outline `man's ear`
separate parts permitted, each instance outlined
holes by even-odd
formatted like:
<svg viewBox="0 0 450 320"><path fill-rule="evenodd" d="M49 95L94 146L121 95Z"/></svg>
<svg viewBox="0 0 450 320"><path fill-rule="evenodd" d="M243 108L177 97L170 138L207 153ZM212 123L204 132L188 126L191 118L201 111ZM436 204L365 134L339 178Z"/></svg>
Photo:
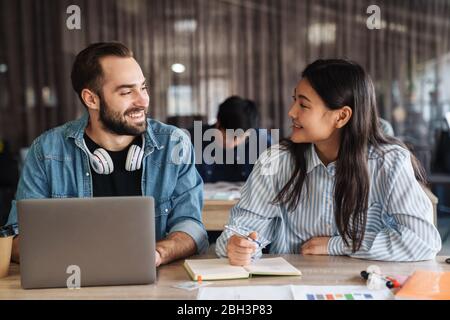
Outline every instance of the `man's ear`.
<svg viewBox="0 0 450 320"><path fill-rule="evenodd" d="M81 95L82 98L85 104L89 109L96 110L98 111L100 107L100 100L97 94L90 90L85 88L85 89L82 90Z"/></svg>
<svg viewBox="0 0 450 320"><path fill-rule="evenodd" d="M352 116L352 110L350 107L346 106L345 106L337 110L336 111L337 115L336 122L336 128L341 128L345 126L351 118Z"/></svg>

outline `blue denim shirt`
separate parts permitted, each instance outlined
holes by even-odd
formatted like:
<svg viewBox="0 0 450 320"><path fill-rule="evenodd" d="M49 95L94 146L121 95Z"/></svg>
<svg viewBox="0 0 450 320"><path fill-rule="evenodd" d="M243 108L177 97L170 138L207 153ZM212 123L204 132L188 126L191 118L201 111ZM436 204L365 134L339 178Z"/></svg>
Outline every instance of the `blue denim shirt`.
<svg viewBox="0 0 450 320"><path fill-rule="evenodd" d="M155 201L155 232L157 241L165 238L167 234L177 231L185 232L193 238L197 246L197 253L204 253L208 247L208 241L207 234L201 220L201 213L203 205L203 182L195 167L195 155L189 137L176 127L167 125L152 119L147 119L148 124L145 136L145 140L141 189L144 196L152 196ZM21 199L44 198L93 197L91 170L88 157L83 145L83 136L89 117L87 113L81 118L45 132L34 141L27 155L18 186L15 200L13 201L7 224L9 225L17 223L16 201Z"/></svg>

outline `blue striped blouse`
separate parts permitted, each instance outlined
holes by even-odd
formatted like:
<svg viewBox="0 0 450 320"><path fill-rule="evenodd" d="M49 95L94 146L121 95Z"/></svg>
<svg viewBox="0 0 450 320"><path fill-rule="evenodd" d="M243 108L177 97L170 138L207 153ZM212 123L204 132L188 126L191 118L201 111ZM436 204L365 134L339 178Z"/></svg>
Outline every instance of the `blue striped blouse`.
<svg viewBox="0 0 450 320"><path fill-rule="evenodd" d="M360 250L352 254L351 246L347 247L338 232L334 217L334 189L335 161L326 166L321 162L312 144L306 154L307 164L307 175L298 206L294 212L289 212L284 205L270 203L290 178L294 165L294 160L290 153L276 145L269 149L258 159L250 176L241 191L241 199L231 210L229 224L246 233L257 230L260 240L270 244L270 253L299 253L301 245L313 237L326 236L331 238L328 245L328 255L346 255L356 258L390 261L415 261L433 259L441 248L441 238L433 223L433 210L431 202L414 176L409 151L399 146L384 145L378 150L373 147L369 148L368 166L370 181L369 202L365 235ZM216 241L216 254L221 257L226 257L226 246L231 233L226 229ZM261 254L260 248L253 257L258 258Z"/></svg>

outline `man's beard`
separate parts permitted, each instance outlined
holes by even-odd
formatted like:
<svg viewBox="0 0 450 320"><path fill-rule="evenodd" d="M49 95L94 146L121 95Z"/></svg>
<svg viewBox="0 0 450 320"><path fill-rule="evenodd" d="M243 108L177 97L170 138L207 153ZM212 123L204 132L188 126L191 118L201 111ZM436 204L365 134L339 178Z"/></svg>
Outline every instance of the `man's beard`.
<svg viewBox="0 0 450 320"><path fill-rule="evenodd" d="M128 124L124 118L128 114L133 112L145 110L145 108L139 107L132 108L128 110L122 115L121 113L112 111L105 101L105 100L102 96L100 99L100 107L99 118L103 125L105 129L115 134L120 135L124 135L137 136L142 134L146 131L147 127L147 121L134 125ZM147 111L145 114L147 115Z"/></svg>

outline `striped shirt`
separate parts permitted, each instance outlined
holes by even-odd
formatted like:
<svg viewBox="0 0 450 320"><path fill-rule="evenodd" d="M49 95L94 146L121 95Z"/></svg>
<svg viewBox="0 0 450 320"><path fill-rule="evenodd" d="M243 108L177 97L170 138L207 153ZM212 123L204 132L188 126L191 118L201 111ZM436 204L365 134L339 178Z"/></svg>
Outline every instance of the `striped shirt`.
<svg viewBox="0 0 450 320"><path fill-rule="evenodd" d="M441 238L433 222L433 210L431 202L415 178L410 156L410 152L399 146L383 145L378 150L369 146L368 168L370 183L366 228L361 248L353 254L351 247L346 246L338 231L334 216L334 188L335 162L325 166L319 158L312 144L306 153L307 165L307 177L303 186L298 207L289 213L285 205L270 203L287 182L292 174L294 166L294 159L290 153L276 145L269 149L258 159L250 176L241 191L241 199L231 210L229 224L245 233L257 231L259 240L270 244L270 253L279 254L288 254L299 253L301 245L313 237L331 237L328 246L328 255L346 255L356 258L390 261L415 261L433 259L441 248ZM226 248L228 240L233 234L226 229L216 241L216 254L221 257L227 257ZM261 248L255 254L254 258L258 258L261 254Z"/></svg>

